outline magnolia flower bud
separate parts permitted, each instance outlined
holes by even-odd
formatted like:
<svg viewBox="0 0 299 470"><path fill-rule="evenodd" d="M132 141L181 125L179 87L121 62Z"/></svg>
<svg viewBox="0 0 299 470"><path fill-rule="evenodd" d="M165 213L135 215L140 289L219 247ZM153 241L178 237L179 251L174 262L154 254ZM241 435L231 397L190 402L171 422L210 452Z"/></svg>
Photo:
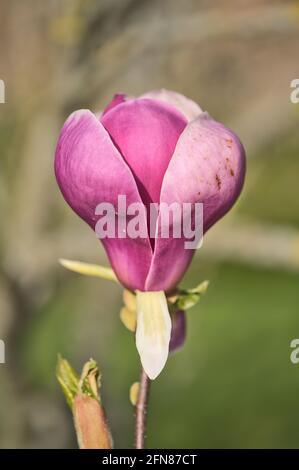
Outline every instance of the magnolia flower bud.
<svg viewBox="0 0 299 470"><path fill-rule="evenodd" d="M146 209L140 213L140 224L145 230L145 235L128 236L129 220L123 221L123 229L114 236L103 238L102 241L117 279L128 289L140 292L138 305L136 339L143 366L150 377L157 376L164 366L168 353L171 324L161 292L168 293L175 289L185 273L196 250L186 248L187 235L176 237L171 229L175 223L164 219L159 210L153 232L149 226L148 209L153 204L170 206L175 203L181 206L187 203L193 206L198 203L203 204L202 230L203 234L230 209L238 197L242 188L245 174L245 152L237 136L229 129L209 116L196 103L177 93L163 90L148 93L138 98L117 94L101 115L85 110L76 111L68 118L61 131L55 155L55 171L58 184L65 199L75 212L95 230L99 219L97 208L99 204L105 202L116 210L119 195L125 196L127 207L136 204ZM192 211L190 226L196 225L196 211ZM161 235L166 232L170 234L166 238ZM144 334L150 329L151 336ZM149 304L154 308L150 313Z"/></svg>
<svg viewBox="0 0 299 470"><path fill-rule="evenodd" d="M77 374L66 360L59 356L57 365L56 374L58 380L61 386L67 401L72 411L73 415L77 438L80 449L112 449L112 439L99 394L99 371L96 363L91 359L85 364L80 377Z"/></svg>

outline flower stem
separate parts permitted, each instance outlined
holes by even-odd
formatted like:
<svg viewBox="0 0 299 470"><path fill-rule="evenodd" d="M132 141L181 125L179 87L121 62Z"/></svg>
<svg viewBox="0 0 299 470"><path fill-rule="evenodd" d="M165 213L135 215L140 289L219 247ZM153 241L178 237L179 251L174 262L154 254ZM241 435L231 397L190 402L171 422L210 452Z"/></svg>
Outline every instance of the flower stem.
<svg viewBox="0 0 299 470"><path fill-rule="evenodd" d="M138 395L138 399L136 405L136 411L135 434L135 449L143 449L145 444L146 423L148 402L150 386L150 380L143 369L141 367L140 386Z"/></svg>

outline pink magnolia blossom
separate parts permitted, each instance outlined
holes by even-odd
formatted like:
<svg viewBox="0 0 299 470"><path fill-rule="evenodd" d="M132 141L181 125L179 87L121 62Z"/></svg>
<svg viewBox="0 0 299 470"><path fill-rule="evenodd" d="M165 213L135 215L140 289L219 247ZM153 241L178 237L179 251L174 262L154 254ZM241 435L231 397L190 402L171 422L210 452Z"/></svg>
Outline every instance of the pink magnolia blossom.
<svg viewBox="0 0 299 470"><path fill-rule="evenodd" d="M58 184L65 199L75 212L95 230L97 219L95 209L103 200L117 206L118 195L126 195L127 204L138 203L148 207L150 203L203 203L203 232L205 232L230 209L238 197L243 185L245 170L245 152L239 139L232 131L203 112L197 104L178 93L162 90L150 92L136 98L120 94L116 95L101 115L85 110L75 111L66 121L61 131L56 150L55 171ZM186 271L195 251L185 248L185 238L160 238L162 220L159 214L154 240L149 237L104 238L102 242L116 276L125 287L137 292L170 291L176 287ZM170 335L164 340L169 343Z"/></svg>
<svg viewBox="0 0 299 470"><path fill-rule="evenodd" d="M75 212L94 229L96 223L95 208L103 200L116 205L118 194L126 195L128 203L173 202L202 202L204 213L204 232L227 212L235 202L243 185L245 165L244 150L238 138L232 131L213 119L190 100L174 92L160 91L145 94L138 99L128 98L124 95L116 95L99 118L89 110L77 110L68 118L61 131L55 156L55 170L57 181L65 199ZM120 238L102 240L112 266L121 283L128 288L148 291L159 290L169 291L179 283L191 260L195 250L184 249L184 239L164 239L157 237L153 248L149 239Z"/></svg>

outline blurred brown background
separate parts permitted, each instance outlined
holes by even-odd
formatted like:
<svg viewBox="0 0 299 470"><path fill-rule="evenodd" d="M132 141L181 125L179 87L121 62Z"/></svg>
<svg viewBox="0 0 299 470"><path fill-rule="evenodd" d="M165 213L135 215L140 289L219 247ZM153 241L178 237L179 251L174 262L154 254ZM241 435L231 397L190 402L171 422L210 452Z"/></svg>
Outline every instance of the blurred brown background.
<svg viewBox="0 0 299 470"><path fill-rule="evenodd" d="M298 136L299 106L290 102L290 81L299 77L299 1L191 0L49 0L0 0L0 77L6 84L6 104L0 104L0 337L6 343L6 365L0 364L0 447L51 448L76 447L71 417L55 380L56 352L61 352L78 368L91 356L99 361L103 375L103 397L117 447L131 447L133 443L133 410L128 398L129 385L138 378L138 360L133 338L120 324L121 289L99 279L86 278L64 271L56 261L61 257L105 264L107 260L101 246L90 229L66 206L58 190L53 173L53 156L60 127L69 113L79 107L101 110L115 93L121 91L136 95L155 88L173 89L195 100L215 118L232 127L241 137L248 153L248 172L244 192L231 214L209 232L183 284L190 286L208 278L211 286L204 299L188 314L189 326L187 343L183 351L172 357L160 378L153 384L149 416L148 447L299 447L298 411L299 367L290 363L290 341L299 336L299 183Z"/></svg>

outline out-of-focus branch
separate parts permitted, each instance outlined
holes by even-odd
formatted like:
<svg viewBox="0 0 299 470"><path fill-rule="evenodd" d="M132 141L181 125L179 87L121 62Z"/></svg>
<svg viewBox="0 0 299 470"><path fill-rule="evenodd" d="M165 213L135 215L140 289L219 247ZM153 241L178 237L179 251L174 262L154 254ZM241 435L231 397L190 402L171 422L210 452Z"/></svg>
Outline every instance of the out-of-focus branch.
<svg viewBox="0 0 299 470"><path fill-rule="evenodd" d="M299 230L292 227L272 225L251 221L243 221L235 219L232 223L223 222L210 230L204 239L203 245L202 249L199 249L197 255L203 257L216 260L223 260L236 261L255 266L284 269L291 271L299 271Z"/></svg>

